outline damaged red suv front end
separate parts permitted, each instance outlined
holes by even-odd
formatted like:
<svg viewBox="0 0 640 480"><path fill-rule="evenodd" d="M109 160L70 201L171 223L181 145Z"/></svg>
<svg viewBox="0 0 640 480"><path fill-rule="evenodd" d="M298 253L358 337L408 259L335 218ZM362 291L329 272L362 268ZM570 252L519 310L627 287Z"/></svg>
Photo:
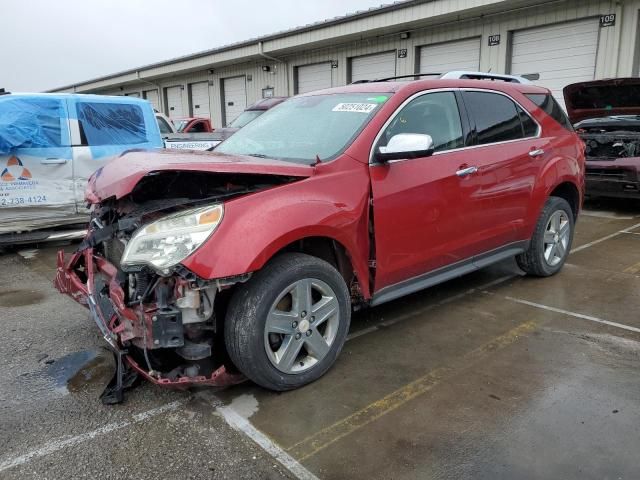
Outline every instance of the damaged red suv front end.
<svg viewBox="0 0 640 480"><path fill-rule="evenodd" d="M116 356L119 367L112 388L117 394L106 404L121 400L128 373L135 372L155 384L178 388L195 385L223 386L241 382L245 377L232 367L223 348L216 344L217 333L222 328L214 309L226 301L225 291L234 285L248 280L252 274L243 271L239 274L209 279L190 270L183 261L204 244L222 220L225 202L309 176L310 167L228 158L210 158L206 164L194 153L177 156L173 153L130 152L115 160L94 174L87 188L86 197L91 207L92 218L88 235L75 253L66 256L62 251L58 253L55 287L89 309L92 318Z"/></svg>

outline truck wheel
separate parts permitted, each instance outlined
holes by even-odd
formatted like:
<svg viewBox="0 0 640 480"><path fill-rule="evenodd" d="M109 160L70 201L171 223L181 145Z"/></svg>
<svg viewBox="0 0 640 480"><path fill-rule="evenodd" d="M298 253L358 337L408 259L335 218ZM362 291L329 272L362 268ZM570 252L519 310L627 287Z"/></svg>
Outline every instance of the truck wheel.
<svg viewBox="0 0 640 480"><path fill-rule="evenodd" d="M272 390L283 391L300 387L321 377L334 363L345 341L349 328L351 312L350 295L343 278L333 266L322 260L302 253L288 253L275 258L234 293L227 312L224 330L225 342L230 358L239 370L255 383Z"/></svg>
<svg viewBox="0 0 640 480"><path fill-rule="evenodd" d="M538 221L528 250L524 253L516 257L517 264L527 274L540 277L546 277L556 274L563 266L568 256L572 243L574 231L574 217L571 208L566 200L558 197L550 197L545 204Z"/></svg>

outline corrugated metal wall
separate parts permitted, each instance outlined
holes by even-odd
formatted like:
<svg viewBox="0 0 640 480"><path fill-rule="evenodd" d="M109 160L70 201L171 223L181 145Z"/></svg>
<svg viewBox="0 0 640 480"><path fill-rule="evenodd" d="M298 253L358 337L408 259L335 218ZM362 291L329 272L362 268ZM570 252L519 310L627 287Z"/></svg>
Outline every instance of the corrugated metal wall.
<svg viewBox="0 0 640 480"><path fill-rule="evenodd" d="M183 111L190 112L187 85L199 81L209 81L210 109L214 126L222 125L220 84L222 78L247 75L247 103L251 104L261 98L263 88L273 88L276 95L293 95L296 66L332 61L335 66L332 70L332 85L343 85L347 83L349 58L393 50L406 50L406 55L396 61L396 75L410 75L416 70L420 46L479 36L481 40L480 70L498 73L509 72L510 38L513 31L528 28L615 13L617 17L615 26L600 29L595 76L599 78L638 75L638 13L640 9L640 0L576 0L545 2L534 6L525 6L531 2L486 0L437 0L414 6L302 33L295 33L266 42L262 47L271 56L279 58L281 62L259 57L259 46L245 46L236 50L198 58L181 60L171 64L96 82L78 87L76 91L88 91L105 94L124 94L158 88L164 100L164 88L177 85L184 85ZM442 24L419 28L414 27L422 18L443 18ZM222 66L216 66L223 61L228 63L239 57L251 57L250 61ZM190 73L170 77L165 76L179 68L192 69ZM447 16L458 11L464 11L463 20L452 20ZM500 35L500 45L489 46L489 36ZM410 34L409 38L401 39L399 33L403 25ZM108 87L116 82L129 84L121 88ZM364 39L352 40L354 32L359 36L372 35ZM499 6L510 11L499 13L492 13ZM262 71L265 65L271 67L269 72ZM136 81L144 76L145 82Z"/></svg>

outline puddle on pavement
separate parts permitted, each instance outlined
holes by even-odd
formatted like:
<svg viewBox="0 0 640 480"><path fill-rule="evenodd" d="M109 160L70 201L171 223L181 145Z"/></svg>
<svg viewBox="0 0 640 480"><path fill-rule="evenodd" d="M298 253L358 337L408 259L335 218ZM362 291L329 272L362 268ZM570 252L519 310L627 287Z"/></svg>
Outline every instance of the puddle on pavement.
<svg viewBox="0 0 640 480"><path fill-rule="evenodd" d="M45 295L41 292L28 290L10 290L6 291L0 291L0 306L7 307L17 307L35 304L35 303L39 303L44 299Z"/></svg>
<svg viewBox="0 0 640 480"><path fill-rule="evenodd" d="M60 358L45 367L44 372L47 375L53 380L58 388L64 388L71 392L77 392L92 384L106 385L113 374L113 364L111 356L105 352L88 350L73 353Z"/></svg>
<svg viewBox="0 0 640 480"><path fill-rule="evenodd" d="M39 370L21 375L20 380L21 385L20 392L31 397L47 398L58 397L96 387L101 390L107 385L114 372L114 363L110 352L95 350L87 350L72 353L56 359L48 358L43 363L43 367Z"/></svg>

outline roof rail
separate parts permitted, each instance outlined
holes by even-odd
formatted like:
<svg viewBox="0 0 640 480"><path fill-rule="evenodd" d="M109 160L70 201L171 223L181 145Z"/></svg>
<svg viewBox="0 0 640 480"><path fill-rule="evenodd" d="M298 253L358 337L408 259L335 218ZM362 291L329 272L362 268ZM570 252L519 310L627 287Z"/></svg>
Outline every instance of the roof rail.
<svg viewBox="0 0 640 480"><path fill-rule="evenodd" d="M445 73L419 73L389 77L372 80L356 80L350 84L357 84L377 82L383 82L401 79L410 78L416 79L416 77L433 76L443 79L462 79L481 80L502 81L511 83L532 84L531 80L535 80L539 79L539 74L528 74L520 76L503 74L495 74L483 72L467 71L453 71Z"/></svg>
<svg viewBox="0 0 640 480"><path fill-rule="evenodd" d="M482 72L464 71L451 71L441 76L442 79L464 79L501 81L513 83L529 84L532 82L523 76L500 74L495 74Z"/></svg>
<svg viewBox="0 0 640 480"><path fill-rule="evenodd" d="M408 78L412 78L426 76L435 76L439 77L443 75L442 73L416 73L414 74L404 75L382 78L383 79L367 80L358 80L351 83L352 84L370 83L375 82L382 82L399 79Z"/></svg>

